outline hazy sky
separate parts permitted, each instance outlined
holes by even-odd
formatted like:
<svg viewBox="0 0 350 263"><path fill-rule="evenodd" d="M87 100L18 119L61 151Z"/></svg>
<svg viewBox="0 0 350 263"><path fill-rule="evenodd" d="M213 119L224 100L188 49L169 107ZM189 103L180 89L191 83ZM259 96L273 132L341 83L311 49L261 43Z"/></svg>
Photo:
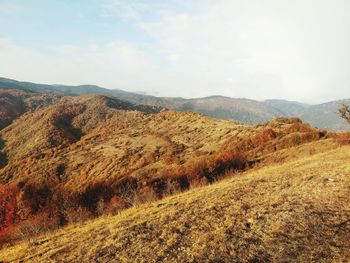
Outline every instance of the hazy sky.
<svg viewBox="0 0 350 263"><path fill-rule="evenodd" d="M235 97L245 97L254 99L279 98L309 102L318 102L350 97L350 0L155 0L0 0L0 76L35 82L69 84L95 84L109 88L118 88L131 91L145 91L155 95L170 96L199 97L217 94Z"/></svg>

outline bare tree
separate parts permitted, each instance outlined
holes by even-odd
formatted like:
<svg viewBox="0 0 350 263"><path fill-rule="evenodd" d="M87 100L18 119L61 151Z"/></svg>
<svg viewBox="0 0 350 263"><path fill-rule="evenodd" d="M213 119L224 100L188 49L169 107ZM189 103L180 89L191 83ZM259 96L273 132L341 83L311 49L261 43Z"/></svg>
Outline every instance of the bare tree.
<svg viewBox="0 0 350 263"><path fill-rule="evenodd" d="M344 119L348 122L350 123L350 106L346 105L347 104L342 104L340 108L338 110L340 117Z"/></svg>

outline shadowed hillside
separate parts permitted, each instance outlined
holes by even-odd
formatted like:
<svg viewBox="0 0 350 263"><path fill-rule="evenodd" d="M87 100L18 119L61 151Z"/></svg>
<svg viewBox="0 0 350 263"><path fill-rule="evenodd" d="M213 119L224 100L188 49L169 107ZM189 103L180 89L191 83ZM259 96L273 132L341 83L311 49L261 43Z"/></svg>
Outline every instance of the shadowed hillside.
<svg viewBox="0 0 350 263"><path fill-rule="evenodd" d="M0 84L0 130L8 125L14 120L23 114L28 111L34 111L39 108L51 105L57 102L60 98L59 96L52 94L45 94L30 92L31 91L15 90L2 89Z"/></svg>

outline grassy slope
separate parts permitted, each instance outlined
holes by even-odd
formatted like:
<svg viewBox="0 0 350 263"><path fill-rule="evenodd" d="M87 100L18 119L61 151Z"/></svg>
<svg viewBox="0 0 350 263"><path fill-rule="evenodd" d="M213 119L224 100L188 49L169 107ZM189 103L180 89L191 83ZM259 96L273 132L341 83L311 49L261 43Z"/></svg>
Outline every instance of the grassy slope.
<svg viewBox="0 0 350 263"><path fill-rule="evenodd" d="M149 204L127 210L114 217L105 217L79 225L72 226L48 235L4 249L0 253L0 261L15 261L20 260L37 262L62 261L76 261L91 262L98 258L100 262L109 262L113 260L120 262L200 262L204 261L221 262L348 262L350 254L350 146L337 149L287 162L257 169L207 187L199 188Z"/></svg>
<svg viewBox="0 0 350 263"><path fill-rule="evenodd" d="M0 171L0 178L6 178L8 174L12 175L11 180L22 180L29 178L34 181L47 176L47 171L54 175L55 167L63 163L70 180L70 185L81 185L83 181L89 181L91 177L103 179L112 176L116 177L126 174L131 174L136 177L151 170L156 170L164 166L165 159L173 156L175 162L182 162L206 155L219 149L224 142L229 139L235 139L254 134L255 130L251 127L236 124L232 122L212 119L195 113L164 112L157 114L145 114L140 112L119 110L97 103L95 97L91 97L94 103L66 104L63 108L56 105L24 116L3 130L0 134L6 143L4 150L9 158L9 166ZM77 108L76 105L87 108L69 121L74 129L81 130L84 135L75 142L69 129L63 129L54 124L54 116L61 116L71 108ZM28 165L28 160L39 153L45 153L43 157L34 160L34 164ZM59 149L55 148L56 144L61 145L68 140L67 145ZM79 97L78 99L82 100L86 97ZM150 161L144 160L149 156Z"/></svg>

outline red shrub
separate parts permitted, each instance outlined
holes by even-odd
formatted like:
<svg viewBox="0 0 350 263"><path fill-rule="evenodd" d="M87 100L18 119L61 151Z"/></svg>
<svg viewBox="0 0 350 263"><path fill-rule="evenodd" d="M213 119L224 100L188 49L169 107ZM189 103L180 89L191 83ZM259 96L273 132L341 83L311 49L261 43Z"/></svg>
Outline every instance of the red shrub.
<svg viewBox="0 0 350 263"><path fill-rule="evenodd" d="M286 133L289 134L287 133L301 132L305 133L306 132L314 132L314 128L312 128L309 124L305 124L300 122L296 122L292 124L287 128Z"/></svg>
<svg viewBox="0 0 350 263"><path fill-rule="evenodd" d="M0 185L0 248L4 244L8 242L11 238L13 231L14 224L16 224L18 220L17 212L18 214L18 208L16 199L16 195L18 191L18 187L14 185Z"/></svg>
<svg viewBox="0 0 350 263"><path fill-rule="evenodd" d="M264 130L259 136L260 141L263 143L264 143L272 139L275 139L277 136L276 132L272 129L271 128Z"/></svg>
<svg viewBox="0 0 350 263"><path fill-rule="evenodd" d="M58 203L52 201L52 190L47 185L41 186L37 186L30 184L26 184L22 181L17 184L5 185L0 185L0 246L10 241L20 239L52 229L59 227L62 223L60 216Z"/></svg>
<svg viewBox="0 0 350 263"><path fill-rule="evenodd" d="M16 197L17 194L19 189L16 185L12 184L13 185L0 185L0 231L5 228L9 227L16 223L17 220L18 222L18 217L17 215L18 211L18 207Z"/></svg>

